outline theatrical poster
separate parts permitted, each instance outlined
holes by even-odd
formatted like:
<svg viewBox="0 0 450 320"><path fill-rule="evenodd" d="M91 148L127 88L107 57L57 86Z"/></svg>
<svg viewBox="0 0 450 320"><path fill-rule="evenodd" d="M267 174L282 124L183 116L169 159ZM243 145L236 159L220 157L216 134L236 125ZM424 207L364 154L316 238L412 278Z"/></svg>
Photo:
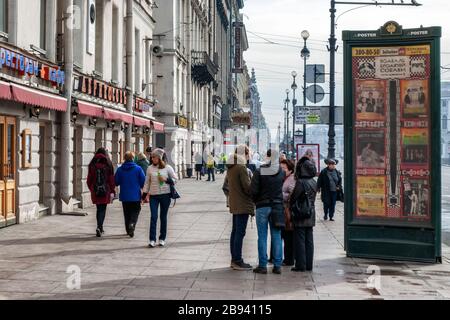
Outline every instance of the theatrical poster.
<svg viewBox="0 0 450 320"><path fill-rule="evenodd" d="M357 216L379 216L384 217L386 214L386 178L382 176L357 176Z"/></svg>
<svg viewBox="0 0 450 320"><path fill-rule="evenodd" d="M374 81L368 80L356 80L356 98L355 102L356 110L356 120L385 120L386 114L386 82L378 80Z"/></svg>
<svg viewBox="0 0 450 320"><path fill-rule="evenodd" d="M318 144L297 144L297 152L298 160L299 160L311 152L313 156L311 160L316 166L317 171L319 174L321 170L320 161L320 145Z"/></svg>
<svg viewBox="0 0 450 320"><path fill-rule="evenodd" d="M356 205L356 217L366 219L384 219L408 221L431 221L430 195L430 118L430 45L416 45L412 46L358 47L352 49L353 96L354 128L354 166Z"/></svg>

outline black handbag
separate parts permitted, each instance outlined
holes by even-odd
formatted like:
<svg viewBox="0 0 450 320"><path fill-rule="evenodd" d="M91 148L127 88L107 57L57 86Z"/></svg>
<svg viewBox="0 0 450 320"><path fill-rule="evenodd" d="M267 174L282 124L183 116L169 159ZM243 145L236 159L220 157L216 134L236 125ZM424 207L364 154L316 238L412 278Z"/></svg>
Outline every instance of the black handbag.
<svg viewBox="0 0 450 320"><path fill-rule="evenodd" d="M337 191L337 201L344 203L345 199L344 201L344 193L342 189L341 189Z"/></svg>
<svg viewBox="0 0 450 320"><path fill-rule="evenodd" d="M176 200L181 198L181 197L177 190L176 190L174 181L170 178L167 181L170 187L170 198L173 200L175 200L174 206L174 208L176 204Z"/></svg>
<svg viewBox="0 0 450 320"><path fill-rule="evenodd" d="M310 195L310 191L307 187L303 180L301 180L301 182L303 186L304 191L302 193L294 203L291 207L291 213L294 220L305 220L310 219L313 217L314 213L314 208L311 204Z"/></svg>

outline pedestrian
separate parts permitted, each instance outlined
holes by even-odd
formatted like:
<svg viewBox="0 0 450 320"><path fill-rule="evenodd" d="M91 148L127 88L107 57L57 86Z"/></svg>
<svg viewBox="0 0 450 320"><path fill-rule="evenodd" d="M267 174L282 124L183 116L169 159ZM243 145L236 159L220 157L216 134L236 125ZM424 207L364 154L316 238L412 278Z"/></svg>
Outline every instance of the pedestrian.
<svg viewBox="0 0 450 320"><path fill-rule="evenodd" d="M126 232L133 239L141 208L141 200L142 194L141 189L143 188L145 181L145 175L141 167L140 167L133 161L135 157L133 152L128 151L125 155L125 163L116 171L115 180L116 185L120 187L120 200L122 203L124 215Z"/></svg>
<svg viewBox="0 0 450 320"><path fill-rule="evenodd" d="M249 218L255 216L255 207L251 198L250 188L251 182L246 166L249 159L249 150L247 146L243 145L237 147L235 153L229 157L227 165L228 169L223 188L225 194L228 198L230 212L233 216L232 229L230 240L230 248L232 260L231 263L231 268L242 271L247 270L253 270L252 266L246 263L242 256L243 241L245 236Z"/></svg>
<svg viewBox="0 0 450 320"><path fill-rule="evenodd" d="M296 184L295 177L295 165L292 161L288 160L281 161L281 166L285 174L285 178L283 186L283 199L285 214L286 223L286 227L282 231L282 238L284 242L284 258L283 265L286 266L290 266L290 267L294 265L294 250L293 246L294 242L294 228L291 216L289 205L289 200L294 189Z"/></svg>
<svg viewBox="0 0 450 320"><path fill-rule="evenodd" d="M225 167L228 159L226 154L224 153L222 153L220 157L220 161L219 168L220 174L224 174L225 172Z"/></svg>
<svg viewBox="0 0 450 320"><path fill-rule="evenodd" d="M196 177L197 181L202 180L203 159L202 155L199 152L198 151L195 156L195 165Z"/></svg>
<svg viewBox="0 0 450 320"><path fill-rule="evenodd" d="M294 216L292 217L294 226L294 240L295 266L291 271L298 272L313 271L314 249L313 229L316 223L315 202L317 189L317 185L315 179L317 172L316 165L309 159L311 158L305 156L297 162L295 176L296 184L293 192L290 198L290 208L292 208L297 201L303 201L304 197L307 196L309 203L309 207L310 218L298 218Z"/></svg>
<svg viewBox="0 0 450 320"><path fill-rule="evenodd" d="M88 170L87 184L91 194L92 203L96 205L97 209L97 215L96 213L97 223L96 236L101 237L104 233L104 229L103 227L106 215L107 205L111 203L115 197L116 192L115 192L114 169L111 161L105 148L99 148L89 165Z"/></svg>
<svg viewBox="0 0 450 320"><path fill-rule="evenodd" d="M279 154L274 150L268 150L267 156L270 160L255 171L251 184L251 192L252 198L256 206L256 221L258 233L258 249L259 263L258 267L254 269L254 273L267 274L267 269L268 259L267 250L268 228L270 229L271 236L272 252L274 257L273 262L274 266L273 271L274 274L281 274L281 269L283 257L282 248L281 227L276 224L275 219L278 211L282 218L284 225L283 195L282 191L285 175L279 163Z"/></svg>
<svg viewBox="0 0 450 320"><path fill-rule="evenodd" d="M159 246L163 247L166 245L167 233L167 226L168 214L171 202L171 191L170 186L176 184L177 178L173 168L163 161L165 152L161 149L155 149L151 157L152 162L147 171L147 176L143 190L145 197L145 202L150 202L151 217L150 228L149 247L152 248L156 247L157 232L158 212L159 210L160 226Z"/></svg>
<svg viewBox="0 0 450 320"><path fill-rule="evenodd" d="M215 182L215 170L216 162L215 158L213 154L210 154L208 155L207 164L208 179L207 182L209 182L211 181Z"/></svg>
<svg viewBox="0 0 450 320"><path fill-rule="evenodd" d="M151 159L151 156L153 148L150 146L149 145L146 149L145 154L147 158L147 160ZM146 172L145 170L144 172Z"/></svg>
<svg viewBox="0 0 450 320"><path fill-rule="evenodd" d="M319 176L317 184L317 189L321 194L321 199L323 203L324 209L324 220L326 221L329 219L334 222L334 218L338 192L342 191L342 175L336 168L338 161L334 159L328 159L324 162L328 165L325 169L323 169Z"/></svg>
<svg viewBox="0 0 450 320"><path fill-rule="evenodd" d="M147 156L143 153L141 152L137 155L136 159L137 158L136 164L139 166L140 166L144 173L146 173L148 168L150 164L151 163L147 160Z"/></svg>

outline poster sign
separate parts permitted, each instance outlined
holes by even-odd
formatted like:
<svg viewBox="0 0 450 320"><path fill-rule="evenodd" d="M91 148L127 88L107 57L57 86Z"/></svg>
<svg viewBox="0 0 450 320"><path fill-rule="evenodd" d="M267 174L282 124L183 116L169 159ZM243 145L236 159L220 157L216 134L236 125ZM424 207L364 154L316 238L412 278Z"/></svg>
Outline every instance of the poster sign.
<svg viewBox="0 0 450 320"><path fill-rule="evenodd" d="M313 158L312 157L312 162L316 164L317 171L319 174L321 170L320 165L320 145L318 144L297 144L297 161L304 157L304 156L308 154L312 154Z"/></svg>
<svg viewBox="0 0 450 320"><path fill-rule="evenodd" d="M233 24L234 26L234 39L235 37L234 46L235 50L234 57L234 64L233 73L243 73L244 66L243 65L243 56L242 39L244 30L244 26L242 22L237 22Z"/></svg>
<svg viewBox="0 0 450 320"><path fill-rule="evenodd" d="M441 152L440 137L441 117L440 99L439 44L442 31L440 27L404 29L394 21L390 21L376 31L343 31L345 50L345 94L345 155L346 159L345 184L346 250L349 256L374 258L436 262L441 259Z"/></svg>

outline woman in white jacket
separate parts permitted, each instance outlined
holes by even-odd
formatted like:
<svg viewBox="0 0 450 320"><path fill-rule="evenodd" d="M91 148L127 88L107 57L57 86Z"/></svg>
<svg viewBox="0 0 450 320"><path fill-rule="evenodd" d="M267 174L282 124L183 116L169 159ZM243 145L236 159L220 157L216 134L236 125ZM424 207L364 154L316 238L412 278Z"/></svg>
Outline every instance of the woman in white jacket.
<svg viewBox="0 0 450 320"><path fill-rule="evenodd" d="M147 170L146 181L143 191L146 196L145 201L150 203L151 216L150 231L150 239L149 247L153 248L156 247L158 212L160 207L160 212L159 216L161 220L161 224L159 240L159 245L163 247L166 245L167 232L167 219L171 201L171 194L170 185L176 183L177 178L173 168L165 163L163 160L165 152L161 149L157 149L152 152L151 165Z"/></svg>

